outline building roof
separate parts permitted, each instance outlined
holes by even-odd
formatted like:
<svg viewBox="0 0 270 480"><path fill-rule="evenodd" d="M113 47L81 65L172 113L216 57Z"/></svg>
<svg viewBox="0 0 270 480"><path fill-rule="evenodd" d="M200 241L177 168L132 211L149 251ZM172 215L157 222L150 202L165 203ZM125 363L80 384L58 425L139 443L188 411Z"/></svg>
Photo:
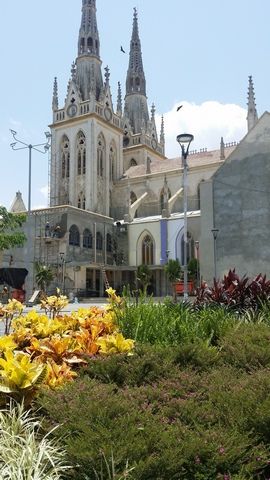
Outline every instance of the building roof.
<svg viewBox="0 0 270 480"><path fill-rule="evenodd" d="M199 152L195 151L190 154L188 158L188 164L190 169L207 165L213 165L221 163L233 152L237 145L235 141L233 144L230 144L224 148L224 157L226 158L221 158L221 153L220 149L211 151L203 150ZM155 174L168 172L176 170L182 169L182 160L180 156L176 158L161 160L153 159L151 162L151 174ZM140 177L146 175L147 165L137 165L129 168L125 173L125 178L133 178Z"/></svg>

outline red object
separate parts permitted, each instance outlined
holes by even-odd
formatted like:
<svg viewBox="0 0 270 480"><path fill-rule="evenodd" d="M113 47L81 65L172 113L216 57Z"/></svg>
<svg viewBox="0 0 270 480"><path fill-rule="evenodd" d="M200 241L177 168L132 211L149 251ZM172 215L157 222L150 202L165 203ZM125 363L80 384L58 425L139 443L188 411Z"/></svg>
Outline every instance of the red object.
<svg viewBox="0 0 270 480"><path fill-rule="evenodd" d="M183 295L184 293L184 282L181 281L174 284L175 292L178 295ZM188 294L192 294L194 290L194 282L192 281L188 281L187 285L188 287Z"/></svg>
<svg viewBox="0 0 270 480"><path fill-rule="evenodd" d="M12 298L22 303L24 303L25 299L25 291L21 289L16 289L14 290L13 290L12 294Z"/></svg>

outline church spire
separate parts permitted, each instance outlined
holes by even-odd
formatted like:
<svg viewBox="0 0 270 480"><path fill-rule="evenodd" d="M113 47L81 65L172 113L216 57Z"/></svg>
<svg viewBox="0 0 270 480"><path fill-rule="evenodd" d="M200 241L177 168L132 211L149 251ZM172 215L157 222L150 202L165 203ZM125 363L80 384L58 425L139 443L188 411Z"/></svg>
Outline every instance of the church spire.
<svg viewBox="0 0 270 480"><path fill-rule="evenodd" d="M138 9L134 8L133 24L132 39L131 37L129 60L129 65L126 82L126 94L139 93L146 96L146 84L143 66L141 47L140 36L139 38L138 17L137 10Z"/></svg>
<svg viewBox="0 0 270 480"><path fill-rule="evenodd" d="M127 73L126 84L125 111L134 134L140 133L147 128L149 121L149 116L146 93L146 82L144 73L141 48L141 44L139 34L137 9L134 7L133 24L133 28L130 46L129 65Z"/></svg>
<svg viewBox="0 0 270 480"><path fill-rule="evenodd" d="M76 82L80 90L81 97L83 101L89 100L93 87L95 84L95 89L94 93L96 100L99 100L103 87L103 81L101 69L100 49L100 45L96 14L96 0L82 0L82 14L81 25L79 33L78 48L78 56L76 62Z"/></svg>
<svg viewBox="0 0 270 480"><path fill-rule="evenodd" d="M248 98L248 104L247 102L248 108L247 120L248 124L248 131L250 131L258 121L258 116L256 107L255 98L254 88L252 76L249 76Z"/></svg>
<svg viewBox="0 0 270 480"><path fill-rule="evenodd" d="M99 58L100 56L100 46L99 35L97 26L96 11L96 0L82 0L82 14L81 25L79 33L78 50L78 56L85 55L94 55Z"/></svg>

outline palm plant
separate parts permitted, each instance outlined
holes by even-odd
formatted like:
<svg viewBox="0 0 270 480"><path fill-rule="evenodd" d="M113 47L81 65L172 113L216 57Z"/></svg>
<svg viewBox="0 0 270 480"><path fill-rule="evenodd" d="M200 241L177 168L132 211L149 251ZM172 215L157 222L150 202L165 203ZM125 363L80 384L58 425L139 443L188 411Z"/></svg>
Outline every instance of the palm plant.
<svg viewBox="0 0 270 480"><path fill-rule="evenodd" d="M176 301L176 292L173 286L174 283L179 279L181 271L181 266L178 259L174 260L175 259L169 259L167 264L164 267L165 273L166 271L167 276L172 288L174 301Z"/></svg>
<svg viewBox="0 0 270 480"><path fill-rule="evenodd" d="M147 289L151 282L151 271L148 265L143 264L139 266L137 270L137 278L142 285L143 289L143 293L145 297L147 293Z"/></svg>
<svg viewBox="0 0 270 480"><path fill-rule="evenodd" d="M47 289L53 280L54 278L54 274L52 269L48 266L37 263L36 266L36 273L35 277L37 284L40 289L41 290L46 293Z"/></svg>

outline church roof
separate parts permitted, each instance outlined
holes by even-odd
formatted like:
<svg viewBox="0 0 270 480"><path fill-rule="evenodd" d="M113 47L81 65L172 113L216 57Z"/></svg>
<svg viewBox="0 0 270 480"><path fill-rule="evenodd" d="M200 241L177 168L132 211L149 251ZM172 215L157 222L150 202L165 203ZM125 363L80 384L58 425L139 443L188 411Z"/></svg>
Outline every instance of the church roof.
<svg viewBox="0 0 270 480"><path fill-rule="evenodd" d="M224 157L226 158L221 159L221 154L220 149L211 151L204 150L199 152L191 152L188 158L188 165L190 169L205 166L214 165L222 162L233 152L237 145L235 142L233 144L229 144L224 150ZM151 162L151 174L155 174L173 171L178 170L182 168L182 160L180 156L175 158L162 160L152 159ZM125 178L134 178L146 175L147 165L137 165L129 168L125 173Z"/></svg>

